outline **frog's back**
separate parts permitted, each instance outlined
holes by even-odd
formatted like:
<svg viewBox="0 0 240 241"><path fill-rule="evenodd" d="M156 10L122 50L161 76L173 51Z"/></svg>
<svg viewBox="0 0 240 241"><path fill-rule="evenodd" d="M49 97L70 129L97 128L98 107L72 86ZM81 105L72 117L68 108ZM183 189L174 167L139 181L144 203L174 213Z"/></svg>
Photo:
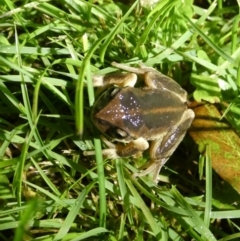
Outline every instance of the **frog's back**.
<svg viewBox="0 0 240 241"><path fill-rule="evenodd" d="M135 137L143 137L147 139L153 139L161 133L165 132L179 122L184 112L187 108L186 104L181 101L178 97L169 91L161 89L156 89L144 88L140 89L128 87L123 90L122 95L121 104L124 108L126 112L126 117L123 121L131 133L135 133Z"/></svg>

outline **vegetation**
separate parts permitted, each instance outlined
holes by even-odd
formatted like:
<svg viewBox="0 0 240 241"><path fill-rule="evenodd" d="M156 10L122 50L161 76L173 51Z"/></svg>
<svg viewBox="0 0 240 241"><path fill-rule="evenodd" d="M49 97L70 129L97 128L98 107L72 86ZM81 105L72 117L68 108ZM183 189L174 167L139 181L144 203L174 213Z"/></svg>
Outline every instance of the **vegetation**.
<svg viewBox="0 0 240 241"><path fill-rule="evenodd" d="M184 240L213 241L238 240L240 236L240 215L238 182L234 182L239 175L239 137L239 86L239 2L227 0L223 1L162 0L155 5L142 5L137 1L130 3L105 0L16 1L4 0L0 7L0 73L0 198L0 239L4 241L9 240L36 240L40 241L61 240ZM160 173L158 185L154 184L150 176L134 179L131 174L144 162L149 158L147 152L142 158L132 159L104 160L101 154L101 141L91 122L91 107L94 102L95 94L92 84L92 75L103 75L116 70L110 64L114 61L135 66L141 63L155 68L174 79L188 91L190 101L203 103L204 119L212 118L213 123L204 136L198 135L196 128L210 127L203 122L193 123L193 128ZM96 158L83 156L83 151L96 149ZM230 126L219 126L220 120L227 120ZM208 103L212 103L219 116L213 111ZM225 128L236 135L232 138ZM228 165L233 165L233 169L229 172ZM228 175L223 174L224 170L228 170ZM197 117L203 113L196 111Z"/></svg>

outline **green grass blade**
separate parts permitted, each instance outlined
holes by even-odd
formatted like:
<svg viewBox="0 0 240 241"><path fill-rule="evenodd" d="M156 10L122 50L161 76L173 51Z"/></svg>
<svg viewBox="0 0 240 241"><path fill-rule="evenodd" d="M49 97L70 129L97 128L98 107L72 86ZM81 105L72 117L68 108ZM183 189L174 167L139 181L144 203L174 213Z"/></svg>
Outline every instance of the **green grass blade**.
<svg viewBox="0 0 240 241"><path fill-rule="evenodd" d="M216 239L214 236L205 224L204 222L198 215L195 211L185 200L175 187L172 187L171 192L173 195L178 204L185 210L187 211L188 215L189 218L185 220L189 223L189 227L190 227L195 230L200 234L202 235L203 239L203 240L210 241L216 241Z"/></svg>
<svg viewBox="0 0 240 241"><path fill-rule="evenodd" d="M206 182L206 190L205 199L206 205L204 215L204 222L207 227L209 227L210 223L211 212L212 206L212 173L211 156L210 146L206 146Z"/></svg>
<svg viewBox="0 0 240 241"><path fill-rule="evenodd" d="M150 226L153 233L156 238L164 240L167 240L167 233L164 231L165 229L164 225L159 222L157 223L153 217L149 208L150 207L147 207L145 203L135 188L130 181L130 180L127 179L126 182L127 185L130 190L130 191L135 199L135 205L137 205L142 211L147 221Z"/></svg>
<svg viewBox="0 0 240 241"><path fill-rule="evenodd" d="M203 31L200 30L197 25L192 22L186 15L185 17L188 21L193 29L201 36L208 45L214 49L214 51L215 51L224 59L228 61L232 64L236 64L236 61L227 54L213 42L207 37L208 36L204 34Z"/></svg>
<svg viewBox="0 0 240 241"><path fill-rule="evenodd" d="M119 30L122 25L129 15L133 10L139 2L139 0L136 0L129 9L126 13L121 19L115 26L108 36L107 35L107 39L104 42L101 48L100 57L100 59L102 63L104 62L104 58L107 48L112 40Z"/></svg>
<svg viewBox="0 0 240 241"><path fill-rule="evenodd" d="M96 183L96 181L89 184L89 185L84 188L79 196L75 201L75 205L72 206L68 214L61 227L56 235L53 240L55 241L60 240L62 240L68 232L71 227L73 222L75 219L77 215L79 215L80 208L81 208L84 201L87 195L94 186Z"/></svg>

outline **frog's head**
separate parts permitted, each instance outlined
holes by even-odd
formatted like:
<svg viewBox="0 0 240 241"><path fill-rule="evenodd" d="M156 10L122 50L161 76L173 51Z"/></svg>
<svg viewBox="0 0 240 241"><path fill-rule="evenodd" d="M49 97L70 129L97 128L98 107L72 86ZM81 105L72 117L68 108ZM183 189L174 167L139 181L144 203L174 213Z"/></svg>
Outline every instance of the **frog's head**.
<svg viewBox="0 0 240 241"><path fill-rule="evenodd" d="M127 142L133 139L130 128L132 128L128 124L127 116L131 116L128 113L134 111L124 103L124 99L126 92L129 87L123 88L113 86L103 92L96 101L93 106L92 113L92 120L94 124L103 134L112 139L117 140L123 142Z"/></svg>

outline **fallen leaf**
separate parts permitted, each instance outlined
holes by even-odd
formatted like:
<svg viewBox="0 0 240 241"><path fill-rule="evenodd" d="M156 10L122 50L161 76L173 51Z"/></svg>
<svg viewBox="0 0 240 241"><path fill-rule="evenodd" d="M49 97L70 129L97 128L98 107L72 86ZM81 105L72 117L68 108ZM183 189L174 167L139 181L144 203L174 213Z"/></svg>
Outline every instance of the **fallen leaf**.
<svg viewBox="0 0 240 241"><path fill-rule="evenodd" d="M218 173L221 178L231 184L232 187L240 193L240 138L226 121L222 120L220 122L221 114L216 105L208 104L204 104L193 102L190 107L195 113L195 118L189 131L190 135L199 146L199 151L202 152L207 144L209 145L211 152L212 168Z"/></svg>

